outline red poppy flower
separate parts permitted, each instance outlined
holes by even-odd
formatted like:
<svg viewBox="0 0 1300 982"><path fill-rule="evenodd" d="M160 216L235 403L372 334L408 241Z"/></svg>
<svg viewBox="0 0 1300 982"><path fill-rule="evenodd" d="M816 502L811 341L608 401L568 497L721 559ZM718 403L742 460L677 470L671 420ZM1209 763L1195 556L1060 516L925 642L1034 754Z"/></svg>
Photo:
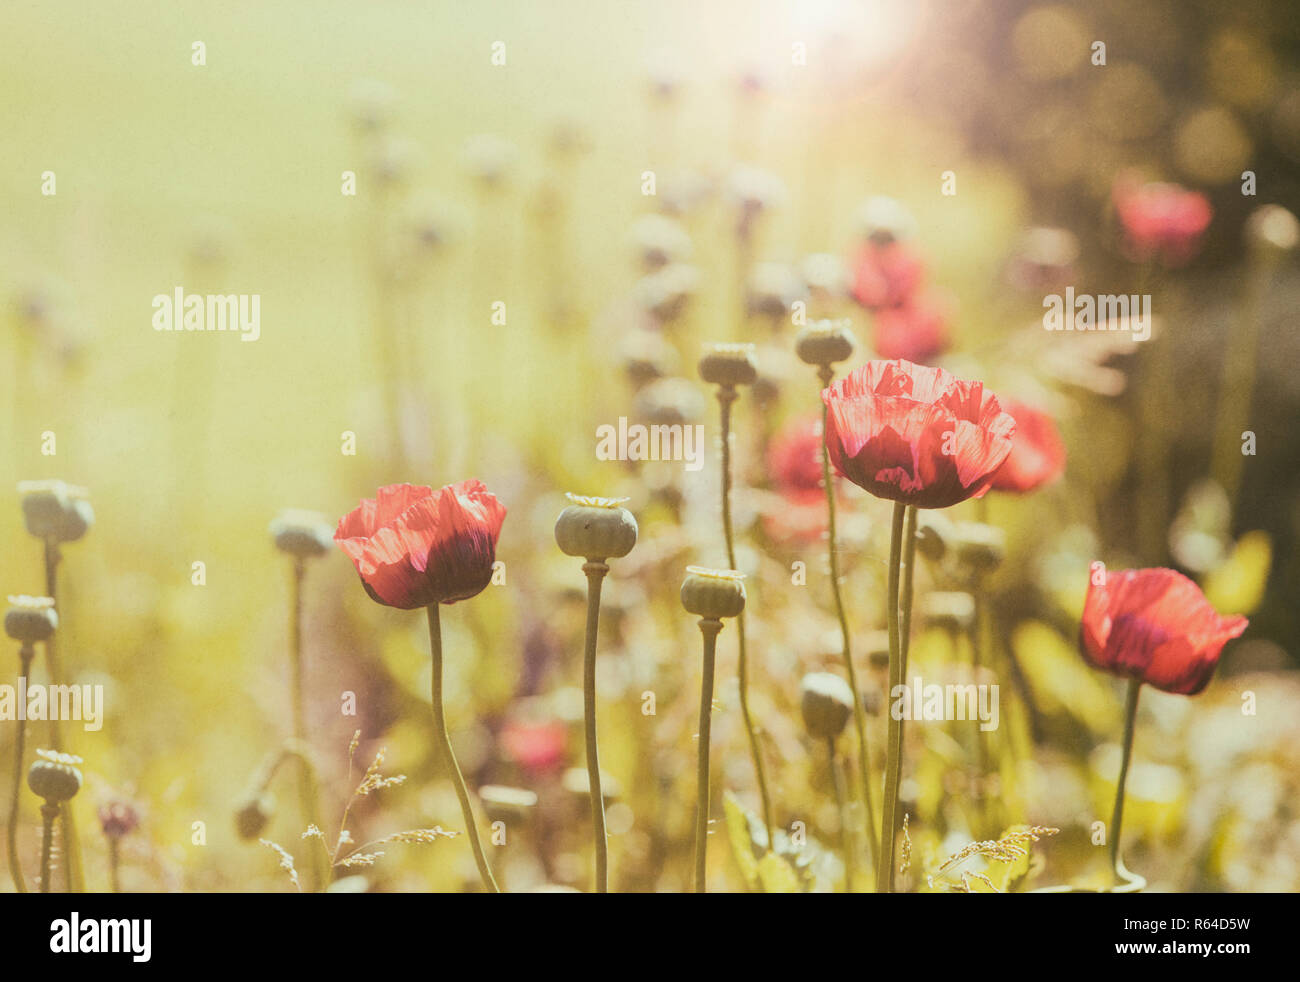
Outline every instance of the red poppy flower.
<svg viewBox="0 0 1300 982"><path fill-rule="evenodd" d="M815 415L796 419L785 425L774 437L767 454L767 463L776 495L772 496L773 506L765 510L764 527L774 539L815 540L821 536L828 524L821 461L822 434L820 417Z"/></svg>
<svg viewBox="0 0 1300 982"><path fill-rule="evenodd" d="M877 354L884 359L899 359L921 364L928 362L944 352L949 346L948 312L940 302L924 296L910 299L900 306L878 310L873 317L873 345Z"/></svg>
<svg viewBox="0 0 1300 982"><path fill-rule="evenodd" d="M495 558L495 548L507 509L476 479L432 491L429 487L404 484L380 487L375 499L366 499L340 521L333 538L352 560L370 597L380 603L406 610L438 603L452 603L478 595L490 582Z"/></svg>
<svg viewBox="0 0 1300 982"><path fill-rule="evenodd" d="M832 465L844 477L878 497L927 508L943 508L983 494L1011 450L1015 422L978 381L964 381L939 368L920 366L904 361L871 361L821 392L828 411L826 441Z"/></svg>
<svg viewBox="0 0 1300 982"><path fill-rule="evenodd" d="M1016 422L1016 429L1012 439L1012 449L1006 460L993 476L992 490L1025 493L1054 482L1064 473L1066 459L1066 449L1053 420L1048 414L1020 402L1008 401L1002 407Z"/></svg>
<svg viewBox="0 0 1300 982"><path fill-rule="evenodd" d="M511 721L504 726L500 735L501 744L505 754L527 773L534 774L544 774L555 770L564 762L567 742L567 729L562 722L554 721L531 723Z"/></svg>
<svg viewBox="0 0 1300 982"><path fill-rule="evenodd" d="M1157 259L1167 266L1181 265L1189 261L1198 250L1201 238L1212 218L1212 206L1204 194L1187 190L1176 184L1160 183L1141 183L1129 175L1121 175L1113 187L1112 198L1126 238L1126 252L1135 262Z"/></svg>
<svg viewBox="0 0 1300 982"><path fill-rule="evenodd" d="M1106 573L1104 586L1089 585L1080 631L1080 645L1083 655L1093 666L1120 676L1138 679L1163 691L1194 696L1205 688L1215 670L1224 643L1244 633L1249 621L1241 616L1222 617L1212 608L1197 585L1178 572L1163 567Z"/></svg>
<svg viewBox="0 0 1300 982"><path fill-rule="evenodd" d="M898 306L906 302L920 286L924 277L924 265L918 254L909 246L900 242L891 242L884 245L869 241L860 249L852 264L852 294L859 304L873 311L888 307Z"/></svg>

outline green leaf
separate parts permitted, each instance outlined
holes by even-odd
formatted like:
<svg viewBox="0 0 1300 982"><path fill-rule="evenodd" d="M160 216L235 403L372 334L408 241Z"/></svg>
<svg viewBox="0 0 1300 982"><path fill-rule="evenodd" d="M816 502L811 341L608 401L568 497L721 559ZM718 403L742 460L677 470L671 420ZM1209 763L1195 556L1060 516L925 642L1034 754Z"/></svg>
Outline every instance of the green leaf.
<svg viewBox="0 0 1300 982"><path fill-rule="evenodd" d="M754 817L744 808L730 791L725 791L723 797L724 812L728 835L733 855L748 889L757 892L762 886L759 864L753 834Z"/></svg>
<svg viewBox="0 0 1300 982"><path fill-rule="evenodd" d="M785 858L772 852L767 852L758 863L758 871L764 893L798 893L803 892L801 881L793 868Z"/></svg>
<svg viewBox="0 0 1300 982"><path fill-rule="evenodd" d="M1258 608L1263 599L1271 564L1272 552L1271 540L1268 534L1261 530L1246 532L1236 543L1227 559L1205 577L1203 592L1210 603L1221 615L1251 614Z"/></svg>

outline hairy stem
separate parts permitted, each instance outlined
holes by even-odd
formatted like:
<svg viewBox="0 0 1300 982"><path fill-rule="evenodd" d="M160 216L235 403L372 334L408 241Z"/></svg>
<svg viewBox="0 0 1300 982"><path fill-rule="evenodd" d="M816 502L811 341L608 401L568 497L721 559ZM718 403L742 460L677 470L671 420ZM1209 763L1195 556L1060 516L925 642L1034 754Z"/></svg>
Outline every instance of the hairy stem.
<svg viewBox="0 0 1300 982"><path fill-rule="evenodd" d="M893 892L896 866L895 857L899 807L898 793L901 775L901 763L903 739L903 722L900 714L891 713L888 725L885 796L882 817L882 862L877 869L877 893ZM887 616L890 650L889 673L889 692L893 692L902 680L902 658L899 610L900 564L904 521L906 506L901 502L894 502L889 570Z"/></svg>
<svg viewBox="0 0 1300 982"><path fill-rule="evenodd" d="M827 749L827 758L840 820L842 848L845 856L846 892L851 893L855 892L856 867L855 852L849 820L847 798L837 763L834 737L828 737L826 741Z"/></svg>
<svg viewBox="0 0 1300 982"><path fill-rule="evenodd" d="M600 772L596 720L596 653L601 589L603 578L608 571L608 565L599 559L590 559L582 566L588 581L588 595L584 663L584 706L587 768L595 852L596 870L595 885L597 893L608 893L608 858L604 803Z"/></svg>
<svg viewBox="0 0 1300 982"><path fill-rule="evenodd" d="M710 736L716 648L716 639L723 625L720 620L706 618L698 621L703 638L703 663L700 710L697 773L697 802L695 848L695 873L694 888L697 893L706 893L706 860L710 802Z"/></svg>
<svg viewBox="0 0 1300 982"><path fill-rule="evenodd" d="M25 713L20 713L18 718L15 739L15 759L12 792L7 828L8 862L12 879L18 893L27 893L28 889L22 872L17 845L17 828L19 817L20 796L25 756ZM34 656L34 649L30 643L25 643L19 648L20 668L19 674L20 684L30 674L30 666Z"/></svg>
<svg viewBox="0 0 1300 982"><path fill-rule="evenodd" d="M828 449L825 440L828 410L823 401L822 408L822 421L821 458L823 482L827 503L828 527L828 553L832 593L841 632L843 655L850 687L854 695L854 722L858 744L858 761L859 783L867 826L867 837L873 870L879 865L879 835L875 816L865 709L863 705L852 654L851 637L841 589L837 541L835 490L832 483ZM833 375L830 365L823 365L818 372L824 388L829 385ZM846 853L852 850L853 846L846 830Z"/></svg>
<svg viewBox="0 0 1300 982"><path fill-rule="evenodd" d="M84 878L79 838L77 831L73 802L69 801L61 811L61 819L65 842L67 887L70 892L79 893L85 892ZM44 543L46 595L55 601L55 609L59 611L57 599L57 576L58 566L62 557L57 542L51 538L47 538ZM65 682L55 635L45 640L46 661L51 686L61 686ZM50 713L50 739L56 751L65 752L62 725L57 713Z"/></svg>
<svg viewBox="0 0 1300 982"><path fill-rule="evenodd" d="M769 849L775 849L775 843L770 800L760 746L748 703L748 665L745 626L745 616L743 611L736 619L739 652L738 659L739 698L743 720L747 733L756 774ZM731 407L737 396L733 386L720 386L717 395L720 404L722 493L722 518L729 568L737 569L731 511Z"/></svg>
<svg viewBox="0 0 1300 982"><path fill-rule="evenodd" d="M1122 757L1117 782L1116 796L1110 831L1110 858L1117 885L1123 882L1128 882L1131 878L1122 861L1120 848L1123 811L1126 783L1131 761L1134 740L1136 716L1141 686L1141 681L1137 679L1130 679L1126 695L1125 718Z"/></svg>
<svg viewBox="0 0 1300 982"><path fill-rule="evenodd" d="M305 573L305 562L300 556L293 559L292 591L290 613L290 666L293 732L295 741L305 752L306 744L306 731L304 697L304 667L302 645L303 582ZM320 827L319 808L319 793L314 769L309 762L307 753L303 752L300 756L298 787L301 814L303 825ZM329 875L320 851L312 849L308 891L323 890Z"/></svg>
<svg viewBox="0 0 1300 982"><path fill-rule="evenodd" d="M488 864L480 842L476 823L467 789L452 747L446 725L443 701L443 657L439 610L439 605L435 602L426 608L429 628L432 663L431 695L435 726L435 734L444 763L457 793L470 842L482 881L489 892L500 893L499 889Z"/></svg>

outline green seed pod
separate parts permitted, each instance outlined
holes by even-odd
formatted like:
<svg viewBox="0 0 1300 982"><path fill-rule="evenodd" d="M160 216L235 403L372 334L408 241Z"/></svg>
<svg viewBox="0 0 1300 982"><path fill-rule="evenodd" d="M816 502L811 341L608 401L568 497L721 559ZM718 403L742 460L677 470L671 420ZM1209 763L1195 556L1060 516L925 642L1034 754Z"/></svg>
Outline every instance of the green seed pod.
<svg viewBox="0 0 1300 982"><path fill-rule="evenodd" d="M997 568L1004 558L1006 546L1005 532L997 527L975 522L961 522L956 524L955 535L956 554L960 562L974 572L983 573Z"/></svg>
<svg viewBox="0 0 1300 982"><path fill-rule="evenodd" d="M555 524L555 538L561 550L567 555L594 560L623 557L629 553L637 541L638 525L631 512L620 506L627 498L611 499L565 494L572 503L562 511Z"/></svg>
<svg viewBox="0 0 1300 982"><path fill-rule="evenodd" d="M77 766L83 762L82 758L49 750L37 750L38 759L32 765L28 773L28 785L35 794L50 803L59 803L67 801L74 797L82 787L83 777Z"/></svg>
<svg viewBox="0 0 1300 982"><path fill-rule="evenodd" d="M819 739L834 739L842 732L853 712L853 691L846 681L833 673L820 672L805 675L801 682L801 710L805 726L812 737Z"/></svg>
<svg viewBox="0 0 1300 982"><path fill-rule="evenodd" d="M266 792L251 796L238 807L235 814L235 823L238 834L243 840L252 840L258 838L269 822L274 810L274 797Z"/></svg>
<svg viewBox="0 0 1300 982"><path fill-rule="evenodd" d="M69 542L78 540L84 536L94 521L93 509L87 499L85 489L69 485L60 480L19 482L18 489L22 501L25 523L30 534L41 539L52 539L57 542Z"/></svg>
<svg viewBox="0 0 1300 982"><path fill-rule="evenodd" d="M720 570L694 566L689 566L681 588L681 598L684 608L691 613L707 619L720 619L738 616L744 609L746 597L742 574L732 570Z"/></svg>
<svg viewBox="0 0 1300 982"><path fill-rule="evenodd" d="M916 530L916 549L927 559L933 562L941 561L954 537L955 531L952 522L938 512L927 511L918 516Z"/></svg>
<svg viewBox="0 0 1300 982"><path fill-rule="evenodd" d="M316 557L327 554L333 546L333 530L323 516L316 512L293 509L285 509L270 523L269 530L277 549L290 555L303 559Z"/></svg>
<svg viewBox="0 0 1300 982"><path fill-rule="evenodd" d="M970 594L962 592L931 592L925 596L922 602L922 613L929 625L953 632L962 632L968 630L973 623L975 611L974 599Z"/></svg>
<svg viewBox="0 0 1300 982"><path fill-rule="evenodd" d="M47 597L33 597L25 596L9 596L10 607L5 616L4 622L5 630L9 637L26 644L45 641L53 634L58 625L58 616L54 608L55 600Z"/></svg>
<svg viewBox="0 0 1300 982"><path fill-rule="evenodd" d="M806 325L797 333L795 345L798 358L811 365L828 365L848 359L857 345L847 320L836 321L822 320Z"/></svg>
<svg viewBox="0 0 1300 982"><path fill-rule="evenodd" d="M708 383L731 387L754 384L758 376L753 344L715 344L710 346L699 362L698 368L701 379Z"/></svg>

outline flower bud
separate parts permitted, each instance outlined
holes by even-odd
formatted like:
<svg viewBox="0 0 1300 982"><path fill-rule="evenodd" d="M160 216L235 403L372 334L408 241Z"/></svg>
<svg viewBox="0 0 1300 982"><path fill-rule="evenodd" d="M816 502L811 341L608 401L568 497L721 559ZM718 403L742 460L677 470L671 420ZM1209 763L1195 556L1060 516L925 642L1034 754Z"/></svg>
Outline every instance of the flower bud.
<svg viewBox="0 0 1300 982"><path fill-rule="evenodd" d="M894 242L910 238L914 230L915 222L908 210L899 202L886 196L874 196L866 200L859 210L858 216L859 228L862 235L878 245L885 246Z"/></svg>
<svg viewBox="0 0 1300 982"><path fill-rule="evenodd" d="M753 384L757 378L757 365L752 344L715 344L710 346L700 361L698 368L701 379L708 383L728 387Z"/></svg>
<svg viewBox="0 0 1300 982"><path fill-rule="evenodd" d="M742 574L733 570L720 570L688 565L687 573L681 588L681 598L683 606L688 612L706 619L720 619L738 616L744 609L746 597Z"/></svg>
<svg viewBox="0 0 1300 982"><path fill-rule="evenodd" d="M58 617L54 607L55 601L48 597L23 596L9 596L10 607L5 616L4 623L6 633L12 638L26 644L45 641L53 634L58 625Z"/></svg>
<svg viewBox="0 0 1300 982"><path fill-rule="evenodd" d="M121 800L116 800L101 806L98 810L97 816L104 835L111 839L118 839L132 832L139 825L139 814L133 805L129 802Z"/></svg>
<svg viewBox="0 0 1300 982"><path fill-rule="evenodd" d="M834 739L842 732L853 712L853 689L840 676L830 673L820 672L805 675L801 682L801 710L805 726L811 736L820 739Z"/></svg>
<svg viewBox="0 0 1300 982"><path fill-rule="evenodd" d="M235 814L235 823L238 834L243 840L252 840L258 838L267 826L274 811L274 797L265 791L251 796L238 807Z"/></svg>
<svg viewBox="0 0 1300 982"><path fill-rule="evenodd" d="M970 594L962 592L931 592L922 599L922 613L928 624L955 633L963 632L969 629L973 623L975 611L974 599Z"/></svg>
<svg viewBox="0 0 1300 982"><path fill-rule="evenodd" d="M285 509L270 523L269 530L277 549L290 555L303 559L324 555L332 549L334 528L319 513L295 509Z"/></svg>
<svg viewBox="0 0 1300 982"><path fill-rule="evenodd" d="M567 555L594 560L625 557L637 543L638 525L632 513L621 506L627 498L611 499L565 494L572 503L562 511L555 524L555 538L561 550Z"/></svg>
<svg viewBox="0 0 1300 982"><path fill-rule="evenodd" d="M21 496L25 522L30 534L41 539L51 539L57 542L72 542L83 537L95 520L93 511L86 497L85 489L69 485L60 480L20 481L18 491Z"/></svg>
<svg viewBox="0 0 1300 982"><path fill-rule="evenodd" d="M82 787L83 777L77 766L83 762L81 757L42 749L36 751L39 759L34 762L28 772L28 785L33 792L48 803L61 803L69 800L77 794Z"/></svg>
<svg viewBox="0 0 1300 982"><path fill-rule="evenodd" d="M955 545L957 557L961 563L977 573L984 573L997 568L1004 558L1006 546L1005 532L1000 528L976 522L961 522L956 524Z"/></svg>
<svg viewBox="0 0 1300 982"><path fill-rule="evenodd" d="M855 339L849 327L849 321L845 320L834 321L822 320L807 325L800 330L796 337L796 352L799 358L810 365L828 365L849 359L855 347Z"/></svg>

